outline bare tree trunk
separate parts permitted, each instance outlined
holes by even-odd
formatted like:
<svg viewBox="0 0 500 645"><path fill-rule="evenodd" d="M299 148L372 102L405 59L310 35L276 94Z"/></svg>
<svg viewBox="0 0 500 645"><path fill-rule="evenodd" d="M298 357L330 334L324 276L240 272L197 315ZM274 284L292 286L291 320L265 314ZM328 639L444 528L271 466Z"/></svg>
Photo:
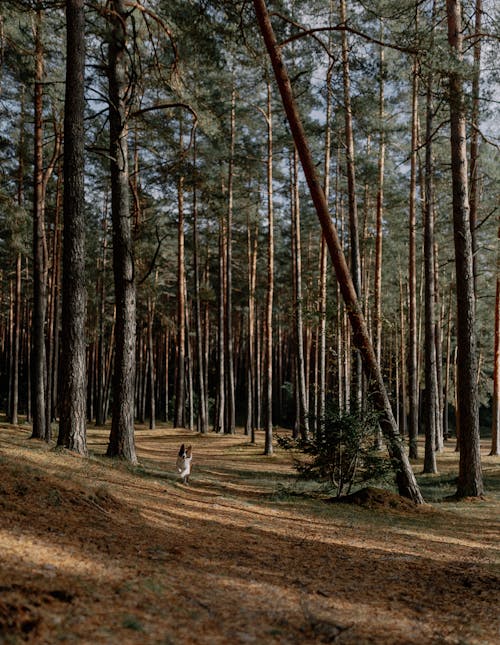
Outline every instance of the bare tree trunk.
<svg viewBox="0 0 500 645"><path fill-rule="evenodd" d="M292 215L292 236L294 241L293 248L294 252L292 259L294 264L295 294L295 338L297 369L297 381L298 409L299 415L297 421L298 430L303 439L307 439L309 431L309 413L308 409L305 370L304 343L303 318L302 275L302 256L300 221L299 183L298 178L298 156L296 148L294 148L293 157L293 192Z"/></svg>
<svg viewBox="0 0 500 645"><path fill-rule="evenodd" d="M22 279L22 257L20 252L18 252L16 258L15 298L14 307L14 319L12 355L12 367L10 385L10 402L9 417L10 421L13 425L17 425L19 421L18 417L19 397L19 377L20 355L21 329L22 322L21 315ZM17 200L18 206L22 207L24 203L24 145L25 111L24 94L23 92L21 103L21 111L20 132L18 150L18 173Z"/></svg>
<svg viewBox="0 0 500 645"><path fill-rule="evenodd" d="M326 240L349 316L354 336L354 341L362 356L374 405L381 412L380 421L390 454L397 465L397 480L400 493L418 503L423 503L423 499L407 457L393 416L391 407L359 304L354 286L338 236L337 231L332 222L326 201L307 142L293 94L287 71L282 58L280 48L276 40L264 0L253 0L257 18L274 71L287 117L311 194Z"/></svg>
<svg viewBox="0 0 500 645"><path fill-rule="evenodd" d="M355 162L351 99L350 78L349 47L346 29L342 31L342 57L344 100L346 152L346 163L348 190L348 200L349 218L351 269L353 283L357 298L361 297L362 282L361 277L361 266L359 242L359 229L357 208ZM351 399L351 403L354 410L361 410L362 396L362 361L360 353L356 347L353 359L352 377L353 379ZM340 23L345 25L347 21L346 0L340 0Z"/></svg>
<svg viewBox="0 0 500 645"><path fill-rule="evenodd" d="M433 175L434 168L432 139L433 133L433 121L434 109L432 100L433 90L433 75L430 71L427 81L426 106L426 137L425 162L424 234L425 302L425 404L424 408L425 426L425 440L424 473L437 473L435 450L437 400L435 326L435 292L434 269L434 198ZM435 9L435 1L433 7L432 25L434 25Z"/></svg>
<svg viewBox="0 0 500 645"><path fill-rule="evenodd" d="M273 315L274 277L274 227L273 204L273 133L271 99L271 83L268 77L267 82L267 112L266 116L268 140L267 163L267 195L268 217L268 230L267 267L268 271L264 338L265 346L265 441L264 455L272 455L273 451L272 441L273 437L272 401L273 361Z"/></svg>
<svg viewBox="0 0 500 645"><path fill-rule="evenodd" d="M155 357L153 339L153 327L155 311L155 304L151 295L148 299L147 307L148 311L147 328L148 361L149 401L149 429L155 429L156 425L156 412L155 389Z"/></svg>
<svg viewBox="0 0 500 645"><path fill-rule="evenodd" d="M207 393L205 388L204 371L204 361L201 310L200 288L199 243L198 218L197 183L197 160L196 131L193 140L193 172L194 176L193 193L193 263L194 285L194 303L196 346L196 357L198 393L197 428L199 432L205 434L208 429L208 422L206 414L206 399Z"/></svg>
<svg viewBox="0 0 500 645"><path fill-rule="evenodd" d="M482 0L476 0L475 7L475 26L474 31L476 35L474 42L473 57L474 61L473 68L472 91L472 107L471 122L472 126L470 136L470 182L469 191L471 240L473 259L473 269L475 288L477 280L477 264L476 260L477 250L476 230L477 222L477 216L479 201L479 175L478 171L479 165L479 147L478 143L479 113L481 47L482 11Z"/></svg>
<svg viewBox="0 0 500 645"><path fill-rule="evenodd" d="M445 441L449 438L448 404L449 394L450 371L451 359L451 318L452 306L451 302L452 298L452 289L450 286L450 290L448 306L447 327L446 349L445 370L443 402L443 418L442 422L443 428L443 437Z"/></svg>
<svg viewBox="0 0 500 645"><path fill-rule="evenodd" d="M463 56L462 51L463 37L460 0L447 0L448 41L455 59L449 76L451 159L453 191L453 213L455 252L457 304L457 332L458 358L457 372L458 382L458 408L460 447L460 453L457 497L481 496L483 492L480 446L477 380L476 332L475 325L475 305L472 245L469 214L465 115L463 80L460 74Z"/></svg>
<svg viewBox="0 0 500 645"><path fill-rule="evenodd" d="M225 362L224 358L225 352L225 322L224 318L225 306L225 279L226 275L225 270L226 246L225 237L226 234L224 221L221 215L219 219L219 287L218 310L217 347L218 379L217 384L215 417L214 422L214 431L220 433L224 431L225 423L225 411L226 407L225 398Z"/></svg>
<svg viewBox="0 0 500 645"><path fill-rule="evenodd" d="M108 20L112 30L108 53L110 149L112 222L113 226L113 265L116 308L114 373L113 378L113 409L112 424L107 451L107 456L120 458L137 464L134 439L134 398L136 367L136 295L130 211L128 154L127 97L129 92L127 66L127 20L130 12L124 0L111 0Z"/></svg>
<svg viewBox="0 0 500 645"><path fill-rule="evenodd" d="M384 189L385 151L385 133L383 129L384 109L384 48L380 45L379 52L379 129L378 180L378 186L376 208L376 220L375 259L374 294L374 308L373 312L374 316L375 338L375 353L379 366L381 366L382 328L382 287L383 241L383 211ZM377 434L377 445L378 449L382 449L382 435L380 429ZM380 39L383 40L383 24L381 21L381 32Z"/></svg>
<svg viewBox="0 0 500 645"><path fill-rule="evenodd" d="M85 406L86 400L86 353L85 330L87 311L87 299L85 269L84 156L84 107L85 29L84 0L68 0L66 4L67 44L67 58L64 134L64 206L63 276L62 330L61 351L64 359L61 363L61 388L58 407L60 414L58 444L83 455L87 455Z"/></svg>
<svg viewBox="0 0 500 645"><path fill-rule="evenodd" d="M42 439L46 441L50 440L50 429L46 422L46 366L45 327L47 300L47 254L44 215L43 164L43 81L44 71L43 50L41 30L42 18L42 11L38 8L35 19L35 83L34 116L35 120L34 129L34 185L33 238L33 338L31 364L32 406L32 438Z"/></svg>
<svg viewBox="0 0 500 645"><path fill-rule="evenodd" d="M227 424L224 431L229 434L235 434L235 383L234 360L234 350L232 312L232 236L233 202L234 164L235 129L235 101L236 93L233 86L231 98L230 141L230 155L228 177L228 202L226 248L226 310L225 321L226 329L225 333L226 349L225 355L226 363L227 389L226 399L227 405Z"/></svg>
<svg viewBox="0 0 500 645"><path fill-rule="evenodd" d="M248 269L248 341L248 345L247 354L248 358L247 381L247 409L246 434L250 435L252 443L255 443L255 429L256 425L255 412L255 387L256 379L255 356L255 326L256 322L255 309L255 298L256 288L257 266L258 234L258 218L256 218L255 231L252 241L250 222L247 222L247 247Z"/></svg>
<svg viewBox="0 0 500 645"><path fill-rule="evenodd" d="M500 453L500 225L498 229L497 246L496 269L496 285L495 308L494 354L493 361L493 383L492 406L493 411L492 420L492 435L490 455L498 456Z"/></svg>
<svg viewBox="0 0 500 645"><path fill-rule="evenodd" d="M418 358L417 354L418 338L417 315L417 277L416 254L416 204L417 170L418 126L418 79L419 69L418 60L415 55L413 62L412 75L412 100L410 170L409 212L409 264L408 268L409 278L409 322L408 345L408 416L409 456L413 459L418 459ZM415 24L418 25L418 13L415 17Z"/></svg>
<svg viewBox="0 0 500 645"><path fill-rule="evenodd" d="M185 250L184 227L184 178L181 174L178 181L178 262L177 285L177 324L178 328L177 345L177 377L176 382L174 427L185 427L185 348L186 344L185 315L186 301L185 286ZM182 149L182 124L181 122L180 133L180 146Z"/></svg>

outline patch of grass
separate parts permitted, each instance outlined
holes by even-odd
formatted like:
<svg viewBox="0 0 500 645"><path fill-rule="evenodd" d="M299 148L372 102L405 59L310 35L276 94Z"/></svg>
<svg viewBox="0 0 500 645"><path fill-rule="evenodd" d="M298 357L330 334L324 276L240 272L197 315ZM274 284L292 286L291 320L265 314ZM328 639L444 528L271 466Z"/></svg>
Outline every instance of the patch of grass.
<svg viewBox="0 0 500 645"><path fill-rule="evenodd" d="M144 627L140 621L135 616L131 615L126 615L122 621L122 626L127 629L140 632L144 631Z"/></svg>

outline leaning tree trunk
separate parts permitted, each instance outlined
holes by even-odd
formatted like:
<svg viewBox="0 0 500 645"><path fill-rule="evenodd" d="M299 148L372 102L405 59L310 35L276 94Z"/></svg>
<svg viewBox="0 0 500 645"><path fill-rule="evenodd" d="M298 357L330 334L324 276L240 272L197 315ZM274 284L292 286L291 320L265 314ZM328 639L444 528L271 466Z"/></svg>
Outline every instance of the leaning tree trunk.
<svg viewBox="0 0 500 645"><path fill-rule="evenodd" d="M456 277L457 313L457 339L458 351L457 366L458 408L460 447L459 472L457 490L457 497L473 496L481 496L483 492L480 447L478 401L475 313L475 303L472 244L470 227L468 193L466 127L463 82L460 70L463 65L462 45L463 41L460 0L447 0L448 39L453 57L452 70L449 75L450 132L451 144L451 162L453 193L453 213Z"/></svg>
<svg viewBox="0 0 500 645"><path fill-rule="evenodd" d="M130 211L127 128L127 109L126 100L129 88L126 44L127 40L127 22L129 11L124 0L112 0L110 4L109 20L112 30L108 53L110 146L111 186L111 205L113 232L113 263L116 309L115 340L115 355L113 381L113 406L112 425L107 452L108 456L121 458L137 464L134 439L134 400L136 361L135 357L136 343L136 296Z"/></svg>
<svg viewBox="0 0 500 645"><path fill-rule="evenodd" d="M380 413L380 423L388 445L389 452L397 466L397 481L400 494L408 497L418 503L423 503L423 498L405 452L392 412L391 407L353 283L336 229L332 222L325 197L308 144L293 94L289 77L270 20L264 0L254 0L254 6L257 18L274 71L286 114L318 217L322 227L349 316L353 332L354 341L361 354L374 405Z"/></svg>
<svg viewBox="0 0 500 645"><path fill-rule="evenodd" d="M86 353L85 332L87 300L85 272L84 151L84 127L85 31L84 0L68 0L66 4L67 48L64 138L64 189L63 212L64 226L63 249L63 276L62 327L61 350L63 358L61 362L61 386L58 406L60 415L58 444L83 455L87 455L86 434Z"/></svg>

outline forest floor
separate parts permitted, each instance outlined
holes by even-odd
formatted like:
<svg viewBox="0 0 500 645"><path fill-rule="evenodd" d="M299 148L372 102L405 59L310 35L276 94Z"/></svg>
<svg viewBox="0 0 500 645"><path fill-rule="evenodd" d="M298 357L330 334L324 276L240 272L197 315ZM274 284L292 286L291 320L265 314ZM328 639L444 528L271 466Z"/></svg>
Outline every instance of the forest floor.
<svg viewBox="0 0 500 645"><path fill-rule="evenodd" d="M296 484L290 455L278 449L273 457L263 457L261 436L254 446L243 436L202 435L165 427L152 431L139 427L135 436L140 465L135 468L104 458L109 430L89 428L89 460L30 439L29 427L0 424L0 643L67 644L302 644L308 643L373 644L499 644L500 636L498 605L500 589L500 459L487 456L487 444L483 446L486 495L482 501L445 501L453 491L458 459L450 445L438 459L440 476L418 476L429 505L417 508L388 493L363 504L335 504L313 488ZM194 464L190 486L181 485L175 472L176 455L181 442L193 444Z"/></svg>

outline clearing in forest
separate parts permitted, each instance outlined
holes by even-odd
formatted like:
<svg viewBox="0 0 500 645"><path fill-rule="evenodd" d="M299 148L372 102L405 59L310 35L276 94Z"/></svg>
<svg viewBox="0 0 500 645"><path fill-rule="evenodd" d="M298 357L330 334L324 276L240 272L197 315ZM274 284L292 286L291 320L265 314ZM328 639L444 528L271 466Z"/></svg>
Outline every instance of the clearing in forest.
<svg viewBox="0 0 500 645"><path fill-rule="evenodd" d="M0 426L0 643L176 644L256 643L261 644L345 643L418 644L497 644L500 640L498 613L500 533L500 462L483 451L487 497L482 501L454 503L442 499L453 492L457 458L450 445L438 459L442 475L419 477L425 496L437 501L421 509L402 503L390 494L374 496L357 504L334 504L308 486L296 486L290 455L278 449L273 457L263 457L261 437L254 446L243 436L200 435L167 427L152 431L139 428L135 437L140 466L135 468L104 458L108 430L89 429L90 459L85 459L29 439L28 428ZM181 442L193 444L194 464L190 487L180 484L175 473L176 453Z"/></svg>

